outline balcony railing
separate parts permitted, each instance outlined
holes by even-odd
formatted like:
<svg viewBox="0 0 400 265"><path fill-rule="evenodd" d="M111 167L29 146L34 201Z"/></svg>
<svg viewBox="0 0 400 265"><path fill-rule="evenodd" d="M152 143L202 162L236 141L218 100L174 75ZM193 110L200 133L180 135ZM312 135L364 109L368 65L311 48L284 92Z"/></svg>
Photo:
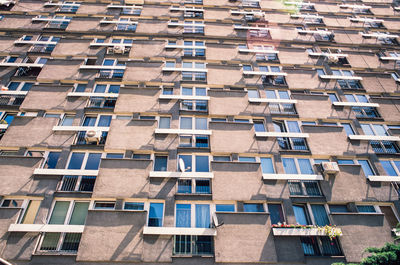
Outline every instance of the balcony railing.
<svg viewBox="0 0 400 265"><path fill-rule="evenodd" d="M289 114L293 115L297 114L294 104L280 104L270 103L269 106L271 114Z"/></svg>
<svg viewBox="0 0 400 265"><path fill-rule="evenodd" d="M21 105L24 100L25 96L23 95L0 95L0 106L17 106Z"/></svg>
<svg viewBox="0 0 400 265"><path fill-rule="evenodd" d="M300 196L322 196L319 186L317 181L308 181L304 180L298 181L294 180L290 180L289 182L288 180L290 196L291 195Z"/></svg>
<svg viewBox="0 0 400 265"><path fill-rule="evenodd" d="M96 176L64 176L61 184L59 190L62 191L74 191L85 192L89 192L93 191L94 186L96 178Z"/></svg>
<svg viewBox="0 0 400 265"><path fill-rule="evenodd" d="M50 44L48 45L39 44L32 46L30 50L29 51L29 52L46 53L50 53L54 50L55 46L55 45Z"/></svg>

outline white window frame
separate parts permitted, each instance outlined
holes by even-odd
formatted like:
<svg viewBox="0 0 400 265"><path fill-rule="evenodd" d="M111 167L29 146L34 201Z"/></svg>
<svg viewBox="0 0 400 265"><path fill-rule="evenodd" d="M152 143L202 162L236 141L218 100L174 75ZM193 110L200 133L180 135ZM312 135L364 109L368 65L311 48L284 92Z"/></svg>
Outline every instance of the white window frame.
<svg viewBox="0 0 400 265"><path fill-rule="evenodd" d="M188 130L210 130L209 129L209 119L206 117L190 116L180 115L179 118L179 129L181 129L180 126L181 126L181 118L191 118L192 120L192 128ZM207 123L207 128L205 129L196 129L196 118L206 119ZM188 129L182 129L182 130L186 130Z"/></svg>
<svg viewBox="0 0 400 265"><path fill-rule="evenodd" d="M76 202L88 202L89 204L88 209L90 209L90 200L86 200L82 199L83 200L72 199L74 200L68 199L63 199L57 198L53 200L49 213L46 220L46 224L49 224L51 218L55 208L56 202L65 202L65 201L69 202L69 206L65 217L64 224L62 225L70 225L69 223L71 219L75 205Z"/></svg>
<svg viewBox="0 0 400 265"><path fill-rule="evenodd" d="M177 204L183 204L187 205L188 203L191 207L190 212L191 213L190 224L191 224L190 228L196 228L196 205L201 204L205 205L209 205L210 213L210 224L212 227L213 223L213 215L216 213L215 208L216 210L215 203L208 201L175 201L174 214L174 227L176 227L177 215ZM194 178L192 181L195 180Z"/></svg>
<svg viewBox="0 0 400 265"><path fill-rule="evenodd" d="M208 156L208 164L209 172L213 171L211 169L211 167L212 155L208 153L178 153L177 156L177 171L180 172L179 169L179 157L180 155L184 155L191 156L192 163L191 170L192 173L208 173L206 172L199 172L195 171L196 167L196 156ZM186 167L188 166L186 165L185 165Z"/></svg>
<svg viewBox="0 0 400 265"><path fill-rule="evenodd" d="M65 168L67 170L86 170L85 168L87 163L89 154L92 153L100 153L101 155L101 156L100 160L104 158L106 158L106 153L101 151L98 151L94 150L90 151L74 150L69 153L67 161ZM70 163L72 156L73 153L84 153L84 156L82 161L81 168L79 169L68 169L68 167Z"/></svg>

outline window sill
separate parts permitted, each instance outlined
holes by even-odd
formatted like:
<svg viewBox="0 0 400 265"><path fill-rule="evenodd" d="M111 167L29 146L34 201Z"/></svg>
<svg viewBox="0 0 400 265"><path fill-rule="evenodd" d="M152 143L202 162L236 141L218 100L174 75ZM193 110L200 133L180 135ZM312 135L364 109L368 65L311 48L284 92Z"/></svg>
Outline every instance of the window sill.
<svg viewBox="0 0 400 265"><path fill-rule="evenodd" d="M67 252L57 251L51 252L41 251L39 250L32 254L34 256L77 256L77 252Z"/></svg>
<svg viewBox="0 0 400 265"><path fill-rule="evenodd" d="M206 258L214 258L214 255L213 254L205 255L207 254L203 255L198 255L192 254L184 255L186 254L178 255L180 254L178 254L172 255L172 258L193 258L197 257Z"/></svg>

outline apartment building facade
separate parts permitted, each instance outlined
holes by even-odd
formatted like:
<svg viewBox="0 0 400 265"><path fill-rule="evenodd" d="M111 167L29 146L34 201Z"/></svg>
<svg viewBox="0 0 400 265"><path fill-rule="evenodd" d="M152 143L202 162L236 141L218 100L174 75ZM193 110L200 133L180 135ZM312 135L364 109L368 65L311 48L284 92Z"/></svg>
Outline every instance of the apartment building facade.
<svg viewBox="0 0 400 265"><path fill-rule="evenodd" d="M246 264L259 263L282 264L331 264L335 262L360 262L365 255L364 248L393 242L400 216L399 192L400 172L400 3L391 1L365 1L195 0L148 1L138 0L84 0L75 2L20 0L0 2L0 257L12 264Z"/></svg>

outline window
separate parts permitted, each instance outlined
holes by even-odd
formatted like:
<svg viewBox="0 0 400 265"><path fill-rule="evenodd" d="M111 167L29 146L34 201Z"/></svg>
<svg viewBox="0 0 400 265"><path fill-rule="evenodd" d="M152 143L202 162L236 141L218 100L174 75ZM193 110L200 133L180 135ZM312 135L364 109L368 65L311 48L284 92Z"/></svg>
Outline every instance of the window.
<svg viewBox="0 0 400 265"><path fill-rule="evenodd" d="M231 160L231 157L229 156L213 156L213 161L228 162L232 161Z"/></svg>
<svg viewBox="0 0 400 265"><path fill-rule="evenodd" d="M173 251L174 255L211 255L214 253L213 238L212 236L200 236L180 235L174 235L174 247Z"/></svg>
<svg viewBox="0 0 400 265"><path fill-rule="evenodd" d="M142 202L125 202L124 205L124 210L141 211L145 210L144 209L144 203Z"/></svg>
<svg viewBox="0 0 400 265"><path fill-rule="evenodd" d="M184 21L184 29L183 33L187 34L191 33L198 34L204 34L204 22L202 21Z"/></svg>
<svg viewBox="0 0 400 265"><path fill-rule="evenodd" d="M254 126L255 132L264 132L266 131L265 127L264 122L263 120L253 120L253 124Z"/></svg>
<svg viewBox="0 0 400 265"><path fill-rule="evenodd" d="M178 188L177 193L190 194L211 194L211 184L209 179L178 179L177 184L178 182Z"/></svg>
<svg viewBox="0 0 400 265"><path fill-rule="evenodd" d="M73 175L71 176L67 175L63 176L63 177L59 187L59 191L65 191L86 192L92 192L93 190L96 179L96 176L79 176Z"/></svg>
<svg viewBox="0 0 400 265"><path fill-rule="evenodd" d="M374 206L372 205L357 205L356 207L358 212L363 213L375 213L377 212Z"/></svg>
<svg viewBox="0 0 400 265"><path fill-rule="evenodd" d="M84 225L88 211L89 206L89 202L83 201L55 201L50 217L47 224L64 225Z"/></svg>
<svg viewBox="0 0 400 265"><path fill-rule="evenodd" d="M141 10L142 9L133 7L125 6L122 8L121 15L129 15L140 16L141 12Z"/></svg>
<svg viewBox="0 0 400 265"><path fill-rule="evenodd" d="M355 112L357 118L373 118L380 117L375 107L352 107L352 111ZM348 102L367 103L369 103L369 99L366 95L356 94L346 94L345 96Z"/></svg>
<svg viewBox="0 0 400 265"><path fill-rule="evenodd" d="M41 243L40 250L40 251L53 252L72 252L74 253L78 251L78 249L81 237L81 233L55 233L47 232L43 235Z"/></svg>
<svg viewBox="0 0 400 265"><path fill-rule="evenodd" d="M29 91L34 84L35 83L25 82L10 82L7 86L8 90L11 91Z"/></svg>
<svg viewBox="0 0 400 265"><path fill-rule="evenodd" d="M347 135L347 136L352 135L354 135L355 134L353 129L350 123L341 123L341 124L343 127Z"/></svg>
<svg viewBox="0 0 400 265"><path fill-rule="evenodd" d="M400 176L400 161L396 160L380 160L380 162L386 174L386 175L391 176Z"/></svg>
<svg viewBox="0 0 400 265"><path fill-rule="evenodd" d="M277 140L279 147L284 150L309 150L306 142L305 138L290 137L278 137ZM300 127L298 122L296 121L273 121L273 125L276 132L282 132L301 133Z"/></svg>
<svg viewBox="0 0 400 265"><path fill-rule="evenodd" d="M270 215L271 223L272 224L284 223L285 221L283 210L281 204L270 204L269 202L268 206L268 210Z"/></svg>
<svg viewBox="0 0 400 265"><path fill-rule="evenodd" d="M90 153L76 152L72 152L70 156L68 165L67 169L78 170L98 170L100 162L102 155L102 153Z"/></svg>
<svg viewBox="0 0 400 265"><path fill-rule="evenodd" d="M176 227L188 227L207 228L211 228L211 223L210 204L176 204L176 216L175 214ZM190 213L194 213L193 215Z"/></svg>
<svg viewBox="0 0 400 265"><path fill-rule="evenodd" d="M173 95L173 88L167 87L163 87L162 94L165 95Z"/></svg>
<svg viewBox="0 0 400 265"><path fill-rule="evenodd" d="M104 59L102 66L108 66L111 68L109 69L103 69L99 70L99 78L122 78L124 74L125 70L125 62L121 62L115 59Z"/></svg>
<svg viewBox="0 0 400 265"><path fill-rule="evenodd" d="M329 237L300 237L300 239L303 250L305 256L341 256L343 255L339 245L337 239L330 240Z"/></svg>
<svg viewBox="0 0 400 265"><path fill-rule="evenodd" d="M290 194L298 196L320 196L322 195L317 181L306 181L304 180L300 181L296 181L288 181ZM309 159L291 158L282 158L283 166L286 174L311 174L311 175L315 174L313 168Z"/></svg>
<svg viewBox="0 0 400 265"><path fill-rule="evenodd" d="M58 12L65 13L75 13L78 9L80 5L74 2L65 2L67 3L62 3L62 5L60 5Z"/></svg>
<svg viewBox="0 0 400 265"><path fill-rule="evenodd" d="M275 172L272 161L272 158L262 157L260 158L261 164L262 173L269 174L274 174Z"/></svg>
<svg viewBox="0 0 400 265"><path fill-rule="evenodd" d="M337 82L342 89L361 89L363 88L359 80L350 80L342 79L338 79ZM349 70L332 70L332 75L337 76L347 76L351 77L354 76L353 72Z"/></svg>
<svg viewBox="0 0 400 265"><path fill-rule="evenodd" d="M149 215L148 220L148 226L153 227L159 227L163 226L163 218L164 204L162 203L150 203Z"/></svg>
<svg viewBox="0 0 400 265"><path fill-rule="evenodd" d="M363 170L364 174L366 177L375 175L375 174L368 160L357 160L358 164L361 165L361 166Z"/></svg>
<svg viewBox="0 0 400 265"><path fill-rule="evenodd" d="M122 153L107 153L106 156L106 158L117 159L122 159L124 158L124 154Z"/></svg>
<svg viewBox="0 0 400 265"><path fill-rule="evenodd" d="M149 154L143 154L135 153L134 155L133 153L132 159L141 160L150 160L151 155Z"/></svg>
<svg viewBox="0 0 400 265"><path fill-rule="evenodd" d="M20 214L17 223L24 224L34 224L35 219L38 211L41 204L41 200L19 199L14 199L5 197L3 200L0 207L5 208L21 208Z"/></svg>
<svg viewBox="0 0 400 265"><path fill-rule="evenodd" d="M337 95L334 93L328 93L329 99L330 99L332 103L337 102L339 101Z"/></svg>
<svg viewBox="0 0 400 265"><path fill-rule="evenodd" d="M171 118L169 117L160 117L159 120L159 128L165 129L169 129L170 128L170 124Z"/></svg>
<svg viewBox="0 0 400 265"><path fill-rule="evenodd" d="M256 162L256 158L254 157L250 157L240 156L238 161L241 162Z"/></svg>
<svg viewBox="0 0 400 265"><path fill-rule="evenodd" d="M248 94L248 97L251 98L258 98L260 97L258 91L259 90L253 89L249 89L247 90Z"/></svg>
<svg viewBox="0 0 400 265"><path fill-rule="evenodd" d="M396 143L397 142L387 141L370 141L370 144L373 149L376 153L398 153L400 152L399 148ZM381 124L360 124L363 131L365 135L387 136L389 136L390 135L385 125Z"/></svg>
<svg viewBox="0 0 400 265"><path fill-rule="evenodd" d="M178 158L183 160L186 168L185 169L181 169L179 164L178 167L180 171L192 172L209 172L209 156L205 155L178 155Z"/></svg>
<svg viewBox="0 0 400 265"><path fill-rule="evenodd" d="M184 41L184 46L186 46L189 48L185 48L183 49L184 53L184 56L191 57L204 57L205 55L205 48L204 41Z"/></svg>
<svg viewBox="0 0 400 265"><path fill-rule="evenodd" d="M235 205L233 204L216 204L216 212L235 212Z"/></svg>
<svg viewBox="0 0 400 265"><path fill-rule="evenodd" d="M207 122L207 118L193 117L180 117L180 129L186 129L193 130L191 129L200 130L206 130L208 129Z"/></svg>
<svg viewBox="0 0 400 265"><path fill-rule="evenodd" d="M270 103L268 104L271 114L297 114L297 112L295 108L295 104L291 103ZM278 99L289 100L290 98L290 91L282 90L265 90L266 96L269 99Z"/></svg>
<svg viewBox="0 0 400 265"><path fill-rule="evenodd" d="M137 27L137 22L132 21L128 18L119 18L119 20L115 27L115 30L120 31L126 31L135 32Z"/></svg>
<svg viewBox="0 0 400 265"><path fill-rule="evenodd" d="M60 156L61 152L48 152L47 156L43 165L43 168L54 169L55 169Z"/></svg>
<svg viewBox="0 0 400 265"><path fill-rule="evenodd" d="M329 209L331 213L342 213L349 212L348 207L347 209L347 205L329 205Z"/></svg>
<svg viewBox="0 0 400 265"><path fill-rule="evenodd" d="M167 171L168 156L156 155L155 156L154 167L154 171Z"/></svg>
<svg viewBox="0 0 400 265"><path fill-rule="evenodd" d="M115 208L115 202L111 201L95 201L93 209L94 208L96 210L114 210Z"/></svg>
<svg viewBox="0 0 400 265"><path fill-rule="evenodd" d="M120 85L100 84L96 84L93 92L96 93L113 93L118 94L120 89Z"/></svg>
<svg viewBox="0 0 400 265"><path fill-rule="evenodd" d="M263 203L245 203L244 202L243 207L244 212L265 212Z"/></svg>

